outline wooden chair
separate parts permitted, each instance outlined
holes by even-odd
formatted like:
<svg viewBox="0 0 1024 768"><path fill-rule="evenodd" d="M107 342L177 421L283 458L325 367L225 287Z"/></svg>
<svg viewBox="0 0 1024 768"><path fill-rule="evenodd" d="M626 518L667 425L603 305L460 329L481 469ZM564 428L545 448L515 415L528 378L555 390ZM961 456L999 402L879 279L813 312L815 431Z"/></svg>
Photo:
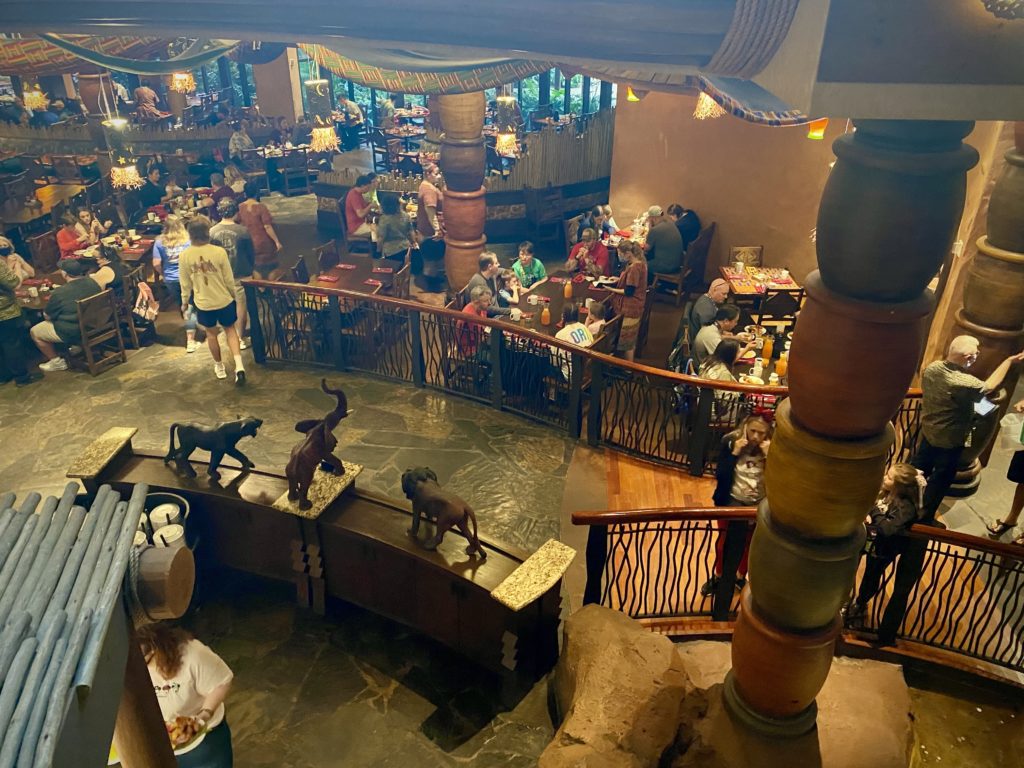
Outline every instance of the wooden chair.
<svg viewBox="0 0 1024 768"><path fill-rule="evenodd" d="M110 367L126 362L127 358L123 339L121 335L116 299L112 290L108 289L95 295L76 302L81 339L80 345L81 353L68 352L68 364L74 368L87 370L94 376Z"/></svg>
<svg viewBox="0 0 1024 768"><path fill-rule="evenodd" d="M534 240L540 242L564 237L563 223L563 200L562 187L548 187L544 189L525 189L526 217L532 229Z"/></svg>
<svg viewBox="0 0 1024 768"><path fill-rule="evenodd" d="M190 166L188 159L185 155L167 154L163 156L165 166L168 173L174 174L180 186L187 187L194 183L195 179L191 173Z"/></svg>
<svg viewBox="0 0 1024 768"><path fill-rule="evenodd" d="M702 292L705 288L705 274L709 252L717 227L717 222L711 222L707 227L703 228L695 239L690 243L683 257L683 270L686 274L683 283L684 298L688 298L692 294Z"/></svg>
<svg viewBox="0 0 1024 768"><path fill-rule="evenodd" d="M396 298L404 299L408 299L410 295L410 279L411 275L410 268L410 264L406 263L397 273L395 273L391 289L391 295Z"/></svg>
<svg viewBox="0 0 1024 768"><path fill-rule="evenodd" d="M138 332L134 320L133 308L139 291L139 286L144 280L143 276L146 265L140 265L126 274L123 279L123 295L119 297L115 294L115 303L120 325L127 329L133 349L140 349Z"/></svg>
<svg viewBox="0 0 1024 768"><path fill-rule="evenodd" d="M486 144L486 166L488 174L493 174L501 176L507 176L510 172L505 158L498 154L495 146L491 144Z"/></svg>
<svg viewBox="0 0 1024 768"><path fill-rule="evenodd" d="M763 257L764 245L758 245L756 246L735 246L730 249L730 257L729 261L730 265L738 261L743 263L747 266L759 267L763 265Z"/></svg>
<svg viewBox="0 0 1024 768"><path fill-rule="evenodd" d="M767 290L764 294L754 319L755 324L760 325L769 324L779 326L783 331L787 330L796 323L797 314L802 305L804 296L804 288L794 290Z"/></svg>
<svg viewBox="0 0 1024 768"><path fill-rule="evenodd" d="M653 284L648 290L645 297L644 307L640 322L635 350L635 356L640 357L647 342L651 312L656 293Z"/></svg>
<svg viewBox="0 0 1024 768"><path fill-rule="evenodd" d="M386 172L392 170L392 157L391 150L388 139L382 128L374 128L370 134L370 140L374 172Z"/></svg>
<svg viewBox="0 0 1024 768"><path fill-rule="evenodd" d="M583 220L583 215L581 214L563 221L566 254L568 254L572 247L577 241L579 237L581 224Z"/></svg>
<svg viewBox="0 0 1024 768"><path fill-rule="evenodd" d="M332 239L314 249L314 253L317 259L318 268L320 273L324 273L335 266L340 262L340 254L336 240Z"/></svg>
<svg viewBox="0 0 1024 768"><path fill-rule="evenodd" d="M258 149L242 150L238 165L239 169L247 181L255 181L260 185L259 189L269 191L266 158L262 155Z"/></svg>
<svg viewBox="0 0 1024 768"><path fill-rule="evenodd" d="M34 188L27 170L6 178L0 184L0 195L4 200L14 202L20 205L25 201Z"/></svg>
<svg viewBox="0 0 1024 768"><path fill-rule="evenodd" d="M423 167L419 161L411 157L404 156L399 159L396 170L401 174L405 176L423 175Z"/></svg>
<svg viewBox="0 0 1024 768"><path fill-rule="evenodd" d="M363 254L373 256L376 249L376 244L374 243L370 234L360 235L350 234L346 233L346 250L351 254Z"/></svg>
<svg viewBox="0 0 1024 768"><path fill-rule="evenodd" d="M83 175L82 170L78 163L75 155L51 155L51 160L55 181L59 184L85 184L86 180Z"/></svg>
<svg viewBox="0 0 1024 768"><path fill-rule="evenodd" d="M312 192L308 163L308 153L306 148L284 149L281 156L277 161L277 168L283 179L285 196L290 196L292 189L302 190L306 195Z"/></svg>
<svg viewBox="0 0 1024 768"><path fill-rule="evenodd" d="M297 283L306 284L310 283L310 274L304 256L300 255L290 270L290 274L293 282Z"/></svg>
<svg viewBox="0 0 1024 768"><path fill-rule="evenodd" d="M55 231L50 231L39 235L26 238L31 262L38 273L50 273L56 270L57 263L61 259Z"/></svg>

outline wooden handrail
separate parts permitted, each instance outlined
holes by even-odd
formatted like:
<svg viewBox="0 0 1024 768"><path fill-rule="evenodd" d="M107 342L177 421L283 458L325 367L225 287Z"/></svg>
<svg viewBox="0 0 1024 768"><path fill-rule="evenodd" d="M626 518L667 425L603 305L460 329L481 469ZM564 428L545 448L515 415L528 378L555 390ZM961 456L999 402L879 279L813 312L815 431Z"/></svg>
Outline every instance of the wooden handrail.
<svg viewBox="0 0 1024 768"><path fill-rule="evenodd" d="M525 328L515 328L502 321L474 316L455 310L430 306L416 302L386 296L372 295L343 289L280 281L243 279L241 284L261 288L276 289L287 288L297 292L351 299L357 301L374 303L393 308L445 317L496 329L587 358L593 361L635 373L657 377L678 383L729 392L763 394L784 397L788 395L788 386L761 386L705 379L649 366L634 362L558 340ZM921 389L911 388L906 395L911 398L920 398Z"/></svg>
<svg viewBox="0 0 1024 768"><path fill-rule="evenodd" d="M627 510L578 511L571 514L572 525L604 526L650 522L680 522L700 520L721 520L725 521L752 520L756 518L757 507L689 507L679 508L668 507L664 508L643 508ZM1017 560L1024 560L1024 547L952 530L919 524L914 524L908 532L910 536L967 548Z"/></svg>
<svg viewBox="0 0 1024 768"><path fill-rule="evenodd" d="M579 511L572 513L572 524L577 525L590 525L603 526L632 523L707 520L755 520L757 507L691 507L689 508L653 508L626 510L594 511Z"/></svg>

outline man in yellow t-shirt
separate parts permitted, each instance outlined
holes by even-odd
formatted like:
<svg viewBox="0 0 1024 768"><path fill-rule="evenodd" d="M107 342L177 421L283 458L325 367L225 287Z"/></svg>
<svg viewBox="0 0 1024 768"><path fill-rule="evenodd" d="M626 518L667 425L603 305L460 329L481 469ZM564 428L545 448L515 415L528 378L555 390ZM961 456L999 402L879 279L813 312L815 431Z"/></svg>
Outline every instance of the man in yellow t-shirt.
<svg viewBox="0 0 1024 768"><path fill-rule="evenodd" d="M206 330L208 345L215 362L214 371L218 379L225 379L227 375L221 356L217 327L223 328L235 365L235 383L240 386L245 383L245 373L240 350L240 341L235 328L237 309L235 299L233 271L225 249L210 243L210 220L203 216L196 216L187 226L191 245L182 252L179 258L179 271L183 309L191 305L195 306L198 323Z"/></svg>

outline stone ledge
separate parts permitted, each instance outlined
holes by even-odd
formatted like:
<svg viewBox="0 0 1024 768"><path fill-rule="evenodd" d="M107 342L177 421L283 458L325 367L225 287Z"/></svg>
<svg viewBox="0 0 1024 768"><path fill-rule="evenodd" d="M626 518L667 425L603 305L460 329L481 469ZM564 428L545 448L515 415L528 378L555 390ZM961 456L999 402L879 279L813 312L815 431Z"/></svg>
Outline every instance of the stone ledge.
<svg viewBox="0 0 1024 768"><path fill-rule="evenodd" d="M490 593L493 598L514 611L519 611L543 595L560 580L577 554L575 550L553 539L549 539Z"/></svg>
<svg viewBox="0 0 1024 768"><path fill-rule="evenodd" d="M95 477L103 471L109 463L124 447L129 446L132 438L137 432L137 428L113 427L91 442L73 462L65 475L70 478L87 479Z"/></svg>

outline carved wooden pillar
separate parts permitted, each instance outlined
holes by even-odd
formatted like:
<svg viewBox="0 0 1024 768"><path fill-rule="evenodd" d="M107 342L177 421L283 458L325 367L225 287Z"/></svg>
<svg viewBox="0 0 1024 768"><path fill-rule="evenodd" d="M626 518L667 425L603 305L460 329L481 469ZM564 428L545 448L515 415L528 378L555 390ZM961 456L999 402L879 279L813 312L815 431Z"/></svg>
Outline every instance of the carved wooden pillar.
<svg viewBox="0 0 1024 768"><path fill-rule="evenodd" d="M933 298L926 288L951 244L963 209L967 170L977 162L977 153L961 141L973 125L968 122L863 121L833 144L837 160L824 191L818 215L817 252L820 270L807 280L808 302L794 335L790 369L790 398L780 406L766 471L767 498L762 504L751 548L749 584L742 597L732 648L733 668L726 680L725 701L736 718L760 732L783 736L801 734L815 726L815 697L828 675L835 640L841 629L838 612L852 585L864 533L863 521L881 485L887 454L894 437L890 420L902 402L924 342Z"/></svg>
<svg viewBox="0 0 1024 768"><path fill-rule="evenodd" d="M443 206L446 233L445 267L450 286L460 291L478 269L478 259L486 242L484 232L486 213L484 181L486 155L482 132L486 101L484 93L480 92L440 96L438 100L444 132L441 144L440 167L445 180L446 191Z"/></svg>
<svg viewBox="0 0 1024 768"><path fill-rule="evenodd" d="M1015 147L1005 154L1006 164L992 191L987 218L987 234L977 239L977 252L969 268L963 290L963 304L955 313L953 335L969 334L980 340L980 355L970 372L984 379L1008 356L1020 351L1024 345L1024 122L1016 125ZM948 495L962 497L973 495L980 483L980 473L1019 376L1019 366L1014 366L998 391L992 397L1001 407L976 423L972 431L971 445L962 453L958 475Z"/></svg>

